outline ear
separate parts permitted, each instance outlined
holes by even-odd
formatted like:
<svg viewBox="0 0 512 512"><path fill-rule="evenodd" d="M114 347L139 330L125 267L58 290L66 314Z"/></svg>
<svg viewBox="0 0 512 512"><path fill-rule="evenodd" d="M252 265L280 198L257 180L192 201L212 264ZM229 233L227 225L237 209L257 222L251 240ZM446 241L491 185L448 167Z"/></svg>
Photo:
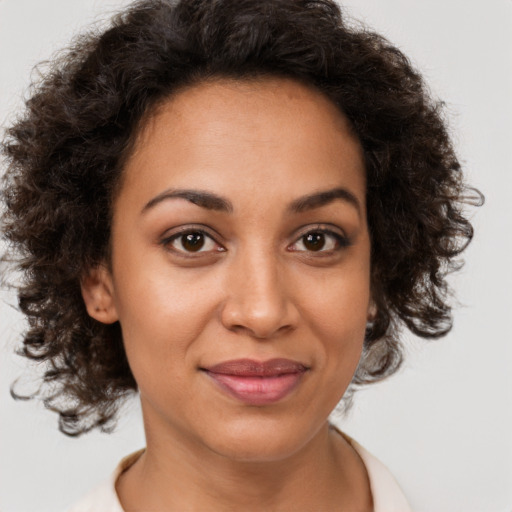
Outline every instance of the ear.
<svg viewBox="0 0 512 512"><path fill-rule="evenodd" d="M118 318L117 310L115 304L115 299L113 282L111 274L104 264L89 270L88 274L81 279L81 290L88 314L94 319L105 324L110 324L116 322Z"/></svg>

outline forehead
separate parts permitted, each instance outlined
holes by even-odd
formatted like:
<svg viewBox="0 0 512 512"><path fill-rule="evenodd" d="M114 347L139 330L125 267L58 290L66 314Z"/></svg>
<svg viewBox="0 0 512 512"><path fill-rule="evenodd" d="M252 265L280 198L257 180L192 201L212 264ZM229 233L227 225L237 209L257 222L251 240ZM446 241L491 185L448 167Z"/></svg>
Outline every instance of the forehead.
<svg viewBox="0 0 512 512"><path fill-rule="evenodd" d="M179 90L159 103L146 118L138 134L137 147L145 146L159 133L164 136L183 131L193 132L194 136L209 135L213 131L220 135L225 133L233 137L237 125L246 129L235 133L240 137L249 136L254 138L259 136L268 141L273 134L271 127L288 124L292 126L295 137L303 137L313 143L329 142L333 137L341 134L357 143L357 137L352 133L349 121L338 107L324 94L313 87L289 78L269 77L241 80L219 78L210 80ZM316 135L310 131L301 129L312 123L316 123ZM273 122L269 123L269 116L274 117ZM324 129L318 130L321 125Z"/></svg>
<svg viewBox="0 0 512 512"><path fill-rule="evenodd" d="M343 185L340 181L348 179L360 193L364 193L365 177L361 147L344 115L325 95L313 88L290 79L276 78L241 81L222 79L202 83L182 90L159 104L140 131L134 150L126 165L124 178L125 184L135 181L138 187L149 188L152 182L156 186L147 193L158 194L164 186L185 187L196 186L236 193L249 191L257 187L267 186L271 190L286 189L292 194L301 195L313 189L322 189Z"/></svg>

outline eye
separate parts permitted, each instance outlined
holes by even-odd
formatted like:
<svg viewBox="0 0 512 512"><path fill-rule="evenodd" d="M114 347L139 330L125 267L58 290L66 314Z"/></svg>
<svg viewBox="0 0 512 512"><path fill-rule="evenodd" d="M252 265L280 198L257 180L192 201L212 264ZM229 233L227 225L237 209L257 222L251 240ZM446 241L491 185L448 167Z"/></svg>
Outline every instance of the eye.
<svg viewBox="0 0 512 512"><path fill-rule="evenodd" d="M290 250L300 252L331 252L340 249L349 245L348 239L340 234L327 230L313 230L315 231L310 231L301 236L295 243L290 246Z"/></svg>
<svg viewBox="0 0 512 512"><path fill-rule="evenodd" d="M220 252L226 250L216 242L212 237L202 230L187 230L173 235L162 241L162 245L169 249L179 253L189 253L187 254L213 252L211 251Z"/></svg>

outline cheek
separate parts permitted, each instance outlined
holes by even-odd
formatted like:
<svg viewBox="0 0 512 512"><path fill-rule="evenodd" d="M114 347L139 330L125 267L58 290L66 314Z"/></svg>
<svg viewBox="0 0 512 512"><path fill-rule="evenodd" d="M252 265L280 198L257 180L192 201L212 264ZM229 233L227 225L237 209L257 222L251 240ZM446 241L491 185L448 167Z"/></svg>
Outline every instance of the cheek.
<svg viewBox="0 0 512 512"><path fill-rule="evenodd" d="M209 279L202 279L192 273L160 271L156 276L150 272L124 279L120 273L118 281L116 305L120 319L127 356L136 379L141 380L158 373L157 369L167 374L171 371L178 375L187 365L193 343L200 335L214 314L218 299L213 291L220 289Z"/></svg>
<svg viewBox="0 0 512 512"><path fill-rule="evenodd" d="M303 276L301 289L310 291L302 294L302 317L307 323L315 339L320 340L322 357L320 364L328 370L326 375L331 379L337 380L350 381L359 361L364 341L370 296L369 274L368 266L362 265L359 269L354 268L352 272L334 272L319 281L318 277L308 283Z"/></svg>
<svg viewBox="0 0 512 512"><path fill-rule="evenodd" d="M312 320L316 319L318 324L325 330L333 334L339 331L347 334L360 332L366 326L370 297L370 279L369 264L364 257L359 260L355 260L355 264L330 271L323 274L313 271L303 273L297 281L297 293L300 294L303 307Z"/></svg>

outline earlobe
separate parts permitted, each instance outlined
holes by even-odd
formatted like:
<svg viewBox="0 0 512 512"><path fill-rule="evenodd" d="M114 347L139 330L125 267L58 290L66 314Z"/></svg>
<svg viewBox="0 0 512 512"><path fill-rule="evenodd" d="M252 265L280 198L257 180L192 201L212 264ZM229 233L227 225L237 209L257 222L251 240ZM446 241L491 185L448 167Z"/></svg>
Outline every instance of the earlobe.
<svg viewBox="0 0 512 512"><path fill-rule="evenodd" d="M81 280L81 293L89 316L102 323L109 324L116 322L118 319L117 310L115 305L113 281L109 270L103 264L90 270Z"/></svg>

